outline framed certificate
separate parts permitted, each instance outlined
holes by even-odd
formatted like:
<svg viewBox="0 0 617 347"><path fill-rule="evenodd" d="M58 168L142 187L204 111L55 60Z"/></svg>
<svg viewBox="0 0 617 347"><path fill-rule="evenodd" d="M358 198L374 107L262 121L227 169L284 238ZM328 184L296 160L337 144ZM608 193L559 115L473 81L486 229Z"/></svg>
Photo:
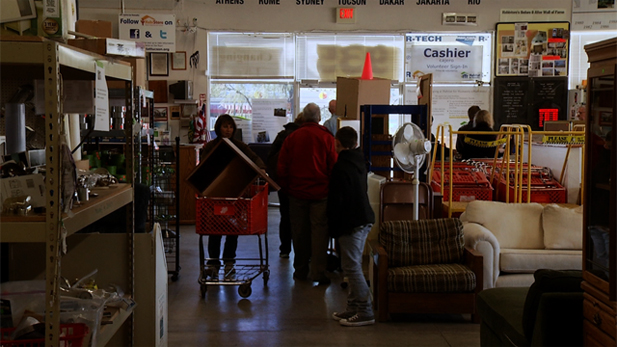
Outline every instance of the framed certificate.
<svg viewBox="0 0 617 347"><path fill-rule="evenodd" d="M150 57L149 61L150 65L150 76L169 76L169 72L168 53L150 53Z"/></svg>
<svg viewBox="0 0 617 347"><path fill-rule="evenodd" d="M171 53L172 59L172 70L186 70L186 59L187 59L185 51L181 51L179 52Z"/></svg>

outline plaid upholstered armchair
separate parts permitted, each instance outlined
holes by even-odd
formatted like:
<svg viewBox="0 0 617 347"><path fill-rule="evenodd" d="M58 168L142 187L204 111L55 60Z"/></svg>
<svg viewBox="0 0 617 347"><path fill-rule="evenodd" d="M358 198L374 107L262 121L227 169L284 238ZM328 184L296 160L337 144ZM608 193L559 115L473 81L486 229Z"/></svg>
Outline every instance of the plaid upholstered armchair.
<svg viewBox="0 0 617 347"><path fill-rule="evenodd" d="M471 313L473 323L479 323L479 317L476 313L476 296L482 289L483 263L482 256L474 250L465 247L462 225L459 219L430 219L414 221L409 220L383 222L380 227L379 240L371 240L372 258L374 262L372 283L374 300L379 321L387 321L389 313L445 313L454 314Z"/></svg>

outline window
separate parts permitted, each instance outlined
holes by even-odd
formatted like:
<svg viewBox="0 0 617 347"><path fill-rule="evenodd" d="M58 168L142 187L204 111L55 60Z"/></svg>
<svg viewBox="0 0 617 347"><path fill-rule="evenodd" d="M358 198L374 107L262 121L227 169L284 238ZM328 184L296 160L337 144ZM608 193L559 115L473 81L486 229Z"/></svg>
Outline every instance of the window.
<svg viewBox="0 0 617 347"><path fill-rule="evenodd" d="M323 82L335 82L337 76L358 77L362 75L367 53L370 53L372 69L374 77L399 81L403 81L403 67L404 35L378 34L365 35L355 34L329 34L316 34L298 35L296 39L297 43L296 78L301 81L308 80Z"/></svg>
<svg viewBox="0 0 617 347"><path fill-rule="evenodd" d="M209 68L208 75L214 79L229 78L292 79L294 71L294 38L292 34L281 34L271 33L267 34L223 33L208 33Z"/></svg>

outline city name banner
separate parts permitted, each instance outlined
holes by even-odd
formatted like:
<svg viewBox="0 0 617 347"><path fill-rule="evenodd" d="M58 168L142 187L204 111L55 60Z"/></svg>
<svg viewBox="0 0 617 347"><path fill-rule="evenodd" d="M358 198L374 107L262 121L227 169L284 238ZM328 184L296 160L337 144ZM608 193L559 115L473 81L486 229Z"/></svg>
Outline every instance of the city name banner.
<svg viewBox="0 0 617 347"><path fill-rule="evenodd" d="M171 14L119 14L119 35L120 39L134 41L143 42L145 45L146 52L153 52L170 53L176 51L175 42L175 15Z"/></svg>
<svg viewBox="0 0 617 347"><path fill-rule="evenodd" d="M483 43L491 38L484 35L411 35L406 37L406 67L405 78L408 83L414 81L420 76L431 73L435 82L465 82L483 80Z"/></svg>

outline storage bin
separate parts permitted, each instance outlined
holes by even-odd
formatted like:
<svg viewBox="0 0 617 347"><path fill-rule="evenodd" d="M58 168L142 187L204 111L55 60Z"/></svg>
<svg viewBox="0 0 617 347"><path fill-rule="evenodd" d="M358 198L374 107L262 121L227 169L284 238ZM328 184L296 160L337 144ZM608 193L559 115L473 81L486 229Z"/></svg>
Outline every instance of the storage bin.
<svg viewBox="0 0 617 347"><path fill-rule="evenodd" d="M247 197L231 198L219 198L197 197L196 204L196 234L221 235L250 235L263 234L267 232L268 184L261 185L251 185L244 195Z"/></svg>

